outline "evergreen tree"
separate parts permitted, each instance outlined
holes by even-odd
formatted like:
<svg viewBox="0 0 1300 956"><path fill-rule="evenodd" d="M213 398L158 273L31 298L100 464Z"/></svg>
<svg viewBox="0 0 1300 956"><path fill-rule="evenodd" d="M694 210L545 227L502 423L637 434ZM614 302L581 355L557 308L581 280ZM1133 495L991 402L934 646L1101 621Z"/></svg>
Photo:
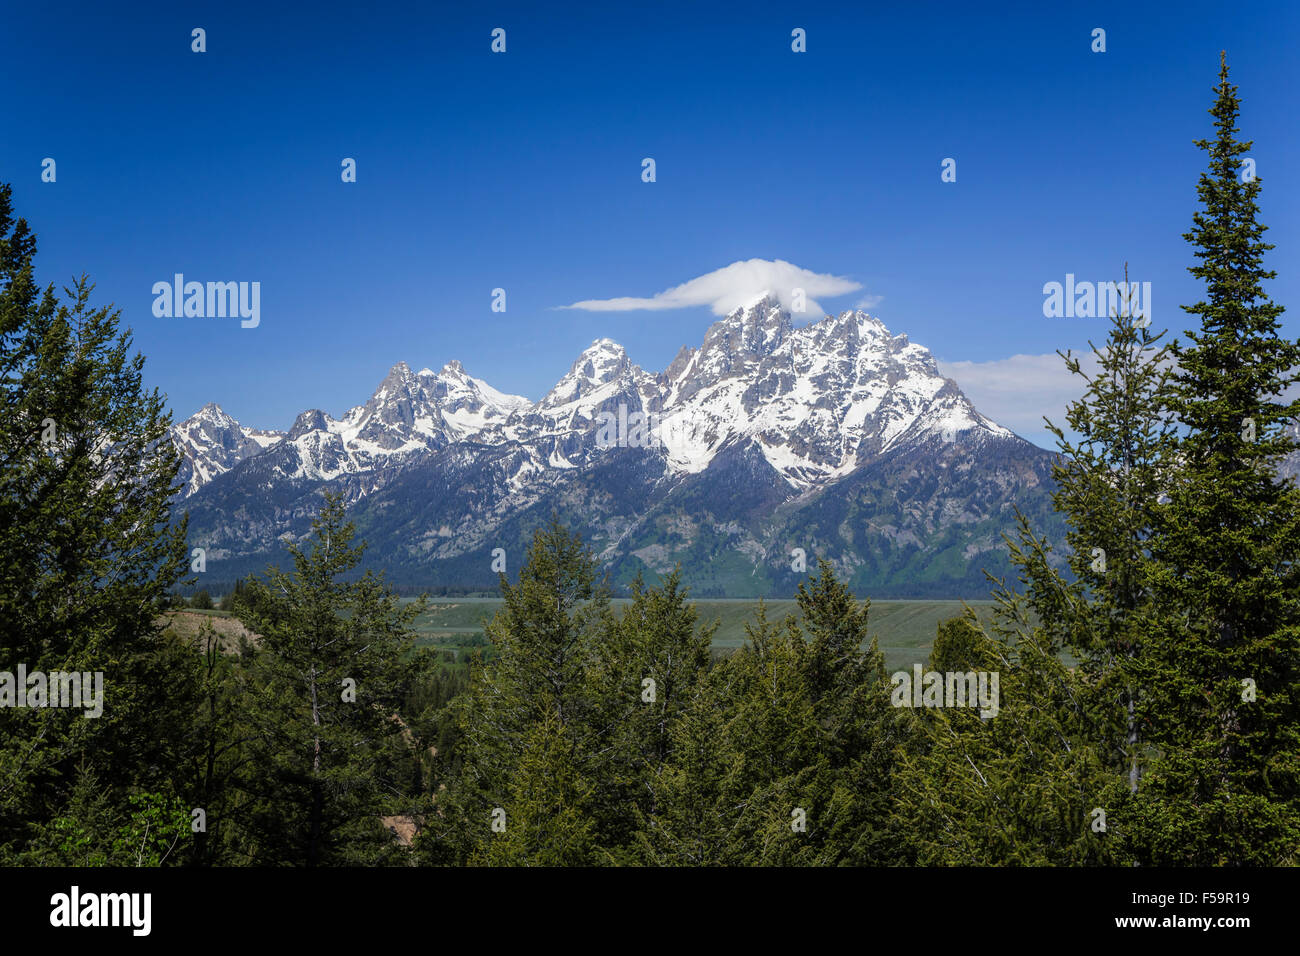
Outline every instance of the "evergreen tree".
<svg viewBox="0 0 1300 956"><path fill-rule="evenodd" d="M253 658L253 691L248 704L250 763L245 780L251 799L243 811L247 830L244 850L254 863L307 865L382 863L399 858L378 817L387 814L419 815L424 810L417 796L402 790L402 768L412 746L400 712L409 690L408 658L412 647L411 621L424 609L422 601L403 607L398 596L370 571L355 581L344 578L358 565L365 545L354 545L355 529L345 518L341 497L327 492L320 514L313 522L310 550L290 545L295 570L270 569L265 580L252 580L248 626L263 639Z"/></svg>
<svg viewBox="0 0 1300 956"><path fill-rule="evenodd" d="M125 809L132 794L169 793L193 709L185 649L163 632L157 620L185 566L185 523L172 521L171 502L180 457L168 439L170 420L159 394L142 387L143 356L130 354L131 333L119 331L120 311L89 304L93 287L83 275L60 302L50 286L40 291L34 280L35 239L24 220L13 218L10 187L0 185L0 621L0 661L25 664L29 671L101 672L105 705L99 718L86 718L81 708L0 708L0 852L20 853L41 826L69 810L77 768L84 761L118 809Z"/></svg>
<svg viewBox="0 0 1300 956"><path fill-rule="evenodd" d="M821 742L816 708L807 682L809 648L792 618L773 626L761 619L758 623L759 638L746 644L720 667L720 687L725 688L725 726L718 740L723 774L716 803L727 826L721 862L730 865L798 865L816 858L824 832L823 815L829 787L829 758L817 750Z"/></svg>
<svg viewBox="0 0 1300 956"><path fill-rule="evenodd" d="M978 670L989 660L984 648L984 635L970 609L966 613L940 622L936 628L936 636L932 646L928 669L941 672L962 672Z"/></svg>
<svg viewBox="0 0 1300 956"><path fill-rule="evenodd" d="M1086 371L1079 357L1063 352L1066 368L1086 384L1082 398L1070 404L1066 416L1076 438L1049 422L1061 453L1054 465L1054 506L1065 517L1068 576L1022 514L1008 547L1024 593L998 583L992 636L969 613L940 625L929 665L934 672L997 672L1001 702L998 714L985 721L968 710L925 709L917 715L929 741L907 757L905 816L924 862L958 864L1071 864L1120 860L1127 806L1150 748L1140 732L1137 710L1142 636L1161 612L1152 593L1150 551L1160 489L1169 479L1173 444L1168 414L1168 349L1131 308L1127 273L1104 347L1092 346L1097 372Z"/></svg>
<svg viewBox="0 0 1300 956"><path fill-rule="evenodd" d="M245 582L241 579L235 581L234 585L230 591L223 595L219 604L219 609L226 612L232 612L236 611L241 601L243 601L245 596Z"/></svg>
<svg viewBox="0 0 1300 956"><path fill-rule="evenodd" d="M896 824L914 844L918 862L927 865L1069 865L1115 862L1114 850L1105 831L1097 832L1095 810L1108 811L1102 798L1117 775L1103 765L1094 742L1095 727L1084 704L1085 680L1061 659L1064 650L1051 629L1041 625L1032 599L999 585L991 635L970 613L943 628L946 641L936 643L929 668L946 670L955 663L962 673L986 672L990 692L994 673L998 678L996 712L984 717L978 707L928 706L912 712L925 734L925 744L904 749L898 776L899 801ZM1013 540L1012 558L1023 566L1028 557ZM1034 538L1036 553L1045 553L1045 543Z"/></svg>
<svg viewBox="0 0 1300 956"><path fill-rule="evenodd" d="M726 739L739 674L734 656L715 663L684 701L681 713L671 726L669 756L654 778L654 812L641 818L635 837L637 843L635 861L650 865L705 866L737 862L732 856L730 839L735 831L737 804L723 788L734 749ZM754 642L754 629L769 630L765 608L760 604L755 625L746 625Z"/></svg>
<svg viewBox="0 0 1300 956"><path fill-rule="evenodd" d="M90 765L82 764L77 768L68 806L61 816L40 827L27 860L34 865L89 867L115 866L152 867L177 864L191 835L191 816L181 801L172 794L135 793L121 807L114 802L111 791L103 786Z"/></svg>
<svg viewBox="0 0 1300 956"><path fill-rule="evenodd" d="M711 640L717 624L698 627L698 615L680 584L680 569L675 570L657 587L647 587L639 576L632 584L632 598L614 627L608 629L599 651L592 658L588 673L593 739L604 742L589 769L601 782L598 792L599 840L618 856L633 852L637 832L657 810L660 782L675 745L674 729L709 669Z"/></svg>
<svg viewBox="0 0 1300 956"><path fill-rule="evenodd" d="M1135 314L1126 268L1120 307L1114 311L1105 348L1092 347L1098 372L1090 375L1072 353L1063 353L1067 369L1086 383L1085 395L1067 408L1067 422L1078 438L1069 440L1062 429L1048 422L1061 453L1053 470L1055 507L1067 517L1066 540L1075 586L1067 586L1037 559L1030 564L1040 571L1033 580L1037 608L1043 621L1059 623L1058 639L1076 656L1086 677L1087 708L1097 725L1098 743L1105 760L1127 775L1129 793L1137 789L1148 744L1141 734L1137 712L1140 681L1136 672L1143 647L1143 634L1161 611L1153 604L1151 547L1161 495L1177 468L1173 428L1169 413L1172 346L1159 344L1164 334L1149 332L1150 316Z"/></svg>
<svg viewBox="0 0 1300 956"><path fill-rule="evenodd" d="M593 696L592 669L617 624L609 608L608 587L596 577L596 562L580 540L554 520L536 532L515 584L500 576L503 605L486 629L494 657L474 667L469 690L452 703L459 728L461 771L446 792L437 794L434 812L418 846L419 856L427 863L483 861L500 834L490 828L495 810L503 810L507 819L542 820L527 808L542 800L543 779L529 779L542 766L562 767L573 799L563 802L565 826L576 829L572 839L553 833L548 842L519 835L508 842L512 852L495 860L526 863L531 847L548 857L559 846L569 862L608 862L608 857L596 857L597 812L610 804L592 792L598 766L610 766L608 726L601 730L599 716L606 704ZM548 764L538 764L529 749L530 741L546 745Z"/></svg>
<svg viewBox="0 0 1300 956"><path fill-rule="evenodd" d="M240 656L225 652L211 622L204 622L197 639L199 655L194 662L198 704L194 718L189 747L184 752L182 793L191 808L203 811L204 826L195 832L187 850L188 861L194 865L221 865L236 861L231 852L231 841L237 828L230 826L230 819L238 814L240 773L248 761L248 745L255 739L243 718L243 709L249 689L249 676Z"/></svg>
<svg viewBox="0 0 1300 956"><path fill-rule="evenodd" d="M639 840L644 860L659 863L754 865L896 864L911 859L906 839L891 823L897 749L909 743L908 719L891 706L881 655L873 640L866 649L868 604L856 600L824 561L816 577L799 588L800 617L772 623L761 603L744 648L718 664L693 693L673 727L670 756L661 773L654 817L647 820Z"/></svg>
<svg viewBox="0 0 1300 956"><path fill-rule="evenodd" d="M1263 266L1265 226L1257 221L1261 180L1243 172L1242 159L1253 144L1237 139L1240 102L1223 57L1213 108L1215 136L1198 142L1210 161L1197 186L1201 205L1186 236L1199 263L1188 270L1205 284L1205 298L1183 309L1201 321L1173 351L1177 364L1171 407L1180 426L1177 476L1170 482L1152 552L1158 563L1153 586L1169 611L1150 629L1139 675L1144 684L1139 713L1158 752L1134 806L1133 851L1139 861L1163 864L1280 864L1300 861L1300 488L1278 479L1277 464L1297 446L1285 427L1300 414L1300 401L1282 401L1283 390L1300 380L1300 343L1281 337L1278 319L1284 309L1269 300L1262 284L1277 274Z"/></svg>
<svg viewBox="0 0 1300 956"><path fill-rule="evenodd" d="M816 578L799 586L796 597L803 631L810 640L804 670L819 729L817 751L827 763L825 809L819 828L807 842L820 849L819 862L861 865L897 864L909 861L906 837L891 826L896 748L909 745L914 725L892 705L884 668L884 657L868 630L869 601L858 602L846 586L835 577L832 565L822 560Z"/></svg>
<svg viewBox="0 0 1300 956"><path fill-rule="evenodd" d="M576 764L572 744L555 711L546 710L521 738L522 757L509 782L503 807L493 807L489 836L473 862L494 865L575 866L610 861L598 845L591 803L596 785Z"/></svg>

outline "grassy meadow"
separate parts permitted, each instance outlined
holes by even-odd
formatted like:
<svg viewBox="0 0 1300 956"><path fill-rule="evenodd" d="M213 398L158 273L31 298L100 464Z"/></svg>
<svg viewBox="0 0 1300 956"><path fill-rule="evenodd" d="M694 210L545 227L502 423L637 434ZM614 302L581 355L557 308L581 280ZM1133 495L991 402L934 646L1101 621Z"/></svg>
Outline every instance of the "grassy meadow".
<svg viewBox="0 0 1300 956"><path fill-rule="evenodd" d="M878 640L890 670L926 661L939 621L961 614L967 603L983 621L991 616L992 604L985 602L965 602L958 600L916 600L912 601L873 601L870 608L871 631ZM503 602L497 598L457 598L437 599L415 622L420 644L458 651L486 645L483 624L493 616ZM723 651L738 647L746 640L745 624L753 619L758 602L750 599L712 599L695 601L701 622L718 620L719 626L714 638L714 648ZM775 621L798 611L794 600L766 601L769 619ZM615 610L629 602L625 599L614 599Z"/></svg>

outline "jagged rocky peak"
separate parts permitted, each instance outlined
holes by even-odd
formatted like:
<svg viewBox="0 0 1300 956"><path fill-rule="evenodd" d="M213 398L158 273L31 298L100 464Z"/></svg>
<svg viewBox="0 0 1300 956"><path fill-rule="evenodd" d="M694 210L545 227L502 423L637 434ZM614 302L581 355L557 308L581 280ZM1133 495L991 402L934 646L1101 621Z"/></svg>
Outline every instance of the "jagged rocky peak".
<svg viewBox="0 0 1300 956"><path fill-rule="evenodd" d="M238 424L235 419L225 412L217 402L208 402L191 418L195 420L215 422L234 425Z"/></svg>
<svg viewBox="0 0 1300 956"><path fill-rule="evenodd" d="M651 375L632 363L624 348L609 337L592 341L540 403L502 393L470 375L458 360L413 374L406 361L393 365L369 401L336 420L315 409L302 413L269 467L288 477L327 480L340 474L380 473L456 443L466 443L465 455L509 444L517 445L520 465L510 480L515 491L557 469L581 468L600 459L592 436L603 413L654 412L664 424L663 463L666 477L705 470L722 448L745 449L799 490L843 478L860 464L896 448L927 442L936 434L973 429L997 438L1011 434L978 414L956 385L942 377L931 354L862 310L849 310L794 327L792 315L769 290L752 296L710 325L699 348L683 346L665 372ZM197 470L193 487L236 462L241 452L214 456L221 460ZM224 413L214 404L203 409L204 420L224 421ZM237 425L227 431L242 448Z"/></svg>
<svg viewBox="0 0 1300 956"><path fill-rule="evenodd" d="M739 355L767 355L779 347L792 330L792 317L773 293L765 290L712 325L707 332L700 350L703 353L720 350Z"/></svg>
<svg viewBox="0 0 1300 956"><path fill-rule="evenodd" d="M379 397L385 390L407 396L419 391L421 385L419 376L415 375L405 361L400 361L392 366L374 393L374 397Z"/></svg>
<svg viewBox="0 0 1300 956"><path fill-rule="evenodd" d="M674 380L678 378L696 353L696 349L683 345L669 366L662 374L667 380Z"/></svg>
<svg viewBox="0 0 1300 956"><path fill-rule="evenodd" d="M445 364L442 369L427 382L427 386L436 397L462 401L469 400L481 400L483 396L480 382L469 375L461 363L455 359Z"/></svg>
<svg viewBox="0 0 1300 956"><path fill-rule="evenodd" d="M763 359L773 354L789 340L794 331L791 316L770 291L763 291L709 326L699 350L682 350L665 374L674 391L674 399L685 400L725 379L750 375Z"/></svg>
<svg viewBox="0 0 1300 956"><path fill-rule="evenodd" d="M324 412L318 409L309 409L299 414L286 437L291 443L309 432L327 429L327 418Z"/></svg>
<svg viewBox="0 0 1300 956"><path fill-rule="evenodd" d="M542 408L568 404L586 397L603 386L621 379L636 370L623 347L611 339L602 338L595 341L581 353L568 372L541 401Z"/></svg>
<svg viewBox="0 0 1300 956"><path fill-rule="evenodd" d="M380 423L386 426L399 426L411 427L425 403L424 388L420 378L414 374L406 362L397 362L390 370L366 404L361 414L349 413L347 420L356 419L363 424L361 433L372 439L375 426Z"/></svg>
<svg viewBox="0 0 1300 956"><path fill-rule="evenodd" d="M445 413L464 409L481 410L485 419L503 418L530 407L533 403L525 397L500 392L486 382L471 375L460 361L452 359L425 385L439 401Z"/></svg>
<svg viewBox="0 0 1300 956"><path fill-rule="evenodd" d="M194 442L203 443L219 442L229 444L231 440L240 441L246 439L245 429L217 403L209 402L193 415L174 426L174 431Z"/></svg>
<svg viewBox="0 0 1300 956"><path fill-rule="evenodd" d="M601 338L594 341L576 360L572 369L582 368L584 374L598 381L609 381L630 366L630 361L625 350L620 344L609 338Z"/></svg>
<svg viewBox="0 0 1300 956"><path fill-rule="evenodd" d="M185 494L191 494L207 482L224 473L246 458L253 457L282 439L284 433L243 426L216 403L209 402L193 415L171 427L172 440L182 453L182 462L179 477L185 488Z"/></svg>

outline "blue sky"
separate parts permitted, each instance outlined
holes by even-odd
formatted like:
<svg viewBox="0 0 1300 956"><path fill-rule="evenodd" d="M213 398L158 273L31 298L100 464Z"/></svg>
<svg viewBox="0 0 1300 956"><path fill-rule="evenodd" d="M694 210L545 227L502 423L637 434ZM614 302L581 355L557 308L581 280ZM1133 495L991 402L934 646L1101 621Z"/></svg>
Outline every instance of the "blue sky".
<svg viewBox="0 0 1300 956"><path fill-rule="evenodd" d="M365 400L395 361L437 369L453 358L499 389L538 399L595 337L613 337L647 370L664 369L682 344L698 345L714 314L706 304L670 310L602 312L555 308L581 300L651 296L742 259L773 259L861 284L858 291L817 299L833 312L867 301L889 327L930 348L982 409L1039 442L1038 409L1058 417L1063 375L1040 357L1105 334L1103 319L1043 318L1044 282L1118 279L1127 260L1132 278L1152 282L1154 325L1186 326L1179 304L1197 299L1186 242L1203 155L1192 141L1206 135L1220 48L1243 95L1242 133L1254 141L1279 302L1288 334L1300 335L1296 256L1300 234L1295 100L1300 4L1008 4L995 14L972 4L603 4L575 5L311 4L294 13L265 3L135 4L128 13L101 3L10 4L0 35L0 73L7 85L0 172L39 239L39 278L61 284L84 271L122 312L147 360L147 381L167 393L178 419L215 400L246 425L285 428L309 406L335 414ZM151 287L180 271L189 279L261 282L261 325L244 330L237 319L155 318ZM357 159L357 183L340 182L342 158ZM191 28L206 29L207 53L191 53ZM507 53L490 52L492 28L506 29ZM940 182L943 158L957 159L957 182ZM57 182L40 182L43 158L57 160ZM791 52L793 28L807 30L807 53ZM491 312L491 291L506 288L507 312ZM657 182L641 182L642 158L655 158ZM1093 27L1106 29L1106 53L1091 52Z"/></svg>

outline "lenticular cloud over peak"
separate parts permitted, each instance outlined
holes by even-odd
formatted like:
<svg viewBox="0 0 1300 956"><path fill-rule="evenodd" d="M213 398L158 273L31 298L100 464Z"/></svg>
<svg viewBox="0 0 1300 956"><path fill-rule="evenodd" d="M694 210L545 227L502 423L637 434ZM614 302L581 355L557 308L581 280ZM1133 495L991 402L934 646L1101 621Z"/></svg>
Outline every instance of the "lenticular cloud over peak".
<svg viewBox="0 0 1300 956"><path fill-rule="evenodd" d="M805 297L804 305L807 312L816 315L824 312L815 300L817 296L833 297L860 290L861 284L847 278L813 272L782 260L767 260L755 258L730 264L649 297L624 297L578 301L562 308L602 311L664 310L709 305L714 315L724 315L751 302L766 291L778 299L783 308L791 310L794 289L802 289Z"/></svg>

